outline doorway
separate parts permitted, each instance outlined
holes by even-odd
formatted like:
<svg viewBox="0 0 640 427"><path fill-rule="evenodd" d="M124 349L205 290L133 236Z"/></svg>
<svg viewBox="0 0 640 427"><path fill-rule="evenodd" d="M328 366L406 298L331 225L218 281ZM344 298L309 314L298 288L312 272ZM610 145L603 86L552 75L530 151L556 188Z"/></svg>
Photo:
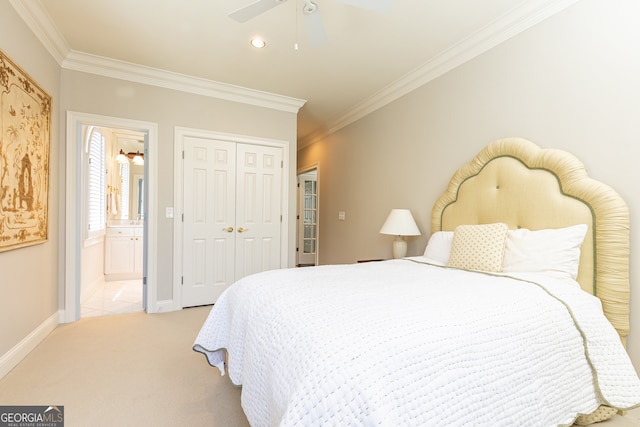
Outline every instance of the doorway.
<svg viewBox="0 0 640 427"><path fill-rule="evenodd" d="M98 236L88 239L82 236L80 297L81 303L81 318L137 312L144 310L143 291L144 227L144 149L146 133L135 130L103 127L82 124L83 145L82 202L83 209L89 208L89 227L83 226L83 230L89 234L93 231Z"/></svg>
<svg viewBox="0 0 640 427"><path fill-rule="evenodd" d="M297 183L298 192L297 215L297 237L296 260L296 266L301 267L318 265L319 221L319 196L318 173L319 165L315 164L298 170Z"/></svg>
<svg viewBox="0 0 640 427"><path fill-rule="evenodd" d="M83 251L87 238L82 225L86 223L83 206L87 201L83 183L83 153L85 140L83 130L90 126L129 132L135 132L143 136L144 172L144 217L142 221L143 237L141 243L142 255L142 302L147 312L157 312L156 289L156 234L157 227L156 202L157 162L155 154L157 150L157 124L146 122L74 112L67 112L66 152L65 215L65 253L64 262L65 308L60 322L72 322L80 319L81 313L81 285L83 281Z"/></svg>

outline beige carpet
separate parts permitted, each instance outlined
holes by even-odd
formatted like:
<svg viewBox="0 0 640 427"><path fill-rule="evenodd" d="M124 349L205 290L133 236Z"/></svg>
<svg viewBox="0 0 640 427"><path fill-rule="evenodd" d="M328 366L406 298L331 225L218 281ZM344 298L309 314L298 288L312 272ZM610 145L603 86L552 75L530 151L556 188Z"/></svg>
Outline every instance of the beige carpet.
<svg viewBox="0 0 640 427"><path fill-rule="evenodd" d="M0 405L64 405L66 427L87 426L217 426L232 427L249 425L240 407L240 389L231 384L227 376L221 377L218 370L208 365L204 356L191 349L194 340L209 311L210 307L199 307L170 313L149 315L140 313L82 319L78 322L59 326L22 362L0 381Z"/></svg>
<svg viewBox="0 0 640 427"><path fill-rule="evenodd" d="M240 406L240 390L230 383L227 376L221 377L217 369L210 367L203 356L190 348L209 311L209 306L169 313L148 315L141 313L82 319L78 322L60 326L45 339L28 357L0 381L0 405L64 405L66 427L133 426L219 426L229 427L249 426ZM640 426L640 410L634 410L624 417L619 417L597 425L604 427L623 427Z"/></svg>

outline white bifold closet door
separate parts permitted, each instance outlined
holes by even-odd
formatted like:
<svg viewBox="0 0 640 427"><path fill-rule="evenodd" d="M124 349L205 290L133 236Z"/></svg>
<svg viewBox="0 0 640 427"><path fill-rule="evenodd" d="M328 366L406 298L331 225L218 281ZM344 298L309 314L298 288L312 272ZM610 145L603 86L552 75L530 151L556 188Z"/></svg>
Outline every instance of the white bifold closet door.
<svg viewBox="0 0 640 427"><path fill-rule="evenodd" d="M183 171L183 254L182 307L212 304L227 287L239 278L261 271L280 268L282 175L282 148L195 137L185 137L183 141L184 156Z"/></svg>

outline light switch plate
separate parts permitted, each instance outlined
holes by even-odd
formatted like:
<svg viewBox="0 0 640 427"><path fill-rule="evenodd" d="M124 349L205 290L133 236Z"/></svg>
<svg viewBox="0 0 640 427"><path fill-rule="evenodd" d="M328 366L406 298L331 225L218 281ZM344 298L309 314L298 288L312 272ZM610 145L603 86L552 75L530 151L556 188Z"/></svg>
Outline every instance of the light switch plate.
<svg viewBox="0 0 640 427"><path fill-rule="evenodd" d="M343 211L339 211L338 214L338 219L342 221L344 221L346 218L346 213Z"/></svg>
<svg viewBox="0 0 640 427"><path fill-rule="evenodd" d="M174 212L173 207L166 207L166 218L173 218L174 216Z"/></svg>

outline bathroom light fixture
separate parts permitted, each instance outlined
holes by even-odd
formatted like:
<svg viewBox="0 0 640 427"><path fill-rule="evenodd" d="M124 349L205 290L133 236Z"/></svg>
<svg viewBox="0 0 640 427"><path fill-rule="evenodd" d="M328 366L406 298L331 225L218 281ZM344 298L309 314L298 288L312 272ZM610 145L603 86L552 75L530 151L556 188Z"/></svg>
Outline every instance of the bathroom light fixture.
<svg viewBox="0 0 640 427"><path fill-rule="evenodd" d="M118 155L116 157L116 161L120 163L127 163L128 161L127 157L123 150L121 148L120 151Z"/></svg>
<svg viewBox="0 0 640 427"><path fill-rule="evenodd" d="M250 42L252 46L259 49L263 48L266 46L266 42L260 38L258 37L252 38Z"/></svg>
<svg viewBox="0 0 640 427"><path fill-rule="evenodd" d="M139 152L136 152L132 160L134 165L144 165L144 159L142 154L138 151Z"/></svg>

